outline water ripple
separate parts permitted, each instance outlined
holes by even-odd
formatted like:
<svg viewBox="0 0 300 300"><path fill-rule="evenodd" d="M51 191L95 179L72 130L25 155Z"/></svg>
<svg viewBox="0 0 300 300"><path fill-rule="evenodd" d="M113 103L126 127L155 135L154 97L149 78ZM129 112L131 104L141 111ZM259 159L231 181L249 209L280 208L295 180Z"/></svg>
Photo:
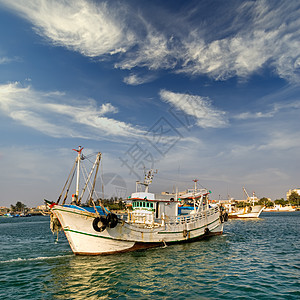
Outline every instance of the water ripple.
<svg viewBox="0 0 300 300"><path fill-rule="evenodd" d="M0 297L8 299L17 293L19 299L148 299L187 299L296 299L300 298L299 274L300 268L299 262L300 234L296 224L299 224L300 214L296 213L263 214L261 220L230 220L225 226L225 234L204 241L118 255L95 257L74 256L64 236L60 235L59 242L55 244L55 239L49 231L49 224L42 218L27 220L22 225L24 231L20 234L18 223L4 223L0 232L1 245L0 258Z"/></svg>

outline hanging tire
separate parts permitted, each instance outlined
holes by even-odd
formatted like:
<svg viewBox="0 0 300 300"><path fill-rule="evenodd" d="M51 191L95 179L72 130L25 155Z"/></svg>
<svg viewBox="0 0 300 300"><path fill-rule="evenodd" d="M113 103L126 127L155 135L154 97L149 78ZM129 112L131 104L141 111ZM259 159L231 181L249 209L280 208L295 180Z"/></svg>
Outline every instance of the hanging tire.
<svg viewBox="0 0 300 300"><path fill-rule="evenodd" d="M227 212L225 212L225 215L224 213L223 218L224 222L227 222L229 217Z"/></svg>
<svg viewBox="0 0 300 300"><path fill-rule="evenodd" d="M104 231L106 228L106 218L101 216L102 217L97 217L94 219L92 224L95 231L100 232Z"/></svg>
<svg viewBox="0 0 300 300"><path fill-rule="evenodd" d="M118 222L118 218L116 214L112 213L110 213L106 216L107 222L107 224L109 228L113 228L117 226Z"/></svg>

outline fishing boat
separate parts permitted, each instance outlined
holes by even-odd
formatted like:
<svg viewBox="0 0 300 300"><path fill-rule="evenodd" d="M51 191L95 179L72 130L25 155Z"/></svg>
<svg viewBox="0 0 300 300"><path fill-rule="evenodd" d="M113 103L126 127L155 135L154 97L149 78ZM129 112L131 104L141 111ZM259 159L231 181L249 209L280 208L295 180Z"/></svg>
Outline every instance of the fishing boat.
<svg viewBox="0 0 300 300"><path fill-rule="evenodd" d="M290 205L291 204L284 206L283 206L279 204L272 207L268 208L265 209L266 212L289 212L296 211L296 208Z"/></svg>
<svg viewBox="0 0 300 300"><path fill-rule="evenodd" d="M253 192L252 196L249 196L249 195L244 187L243 188L244 191L247 196L247 200L243 201L247 203L247 206L241 208L237 208L236 203L231 203L227 206L229 218L259 218L259 217L261 213L264 209L264 205L262 205L254 204L259 200L255 194L255 192Z"/></svg>
<svg viewBox="0 0 300 300"><path fill-rule="evenodd" d="M125 215L117 215L102 205L101 201L94 200L96 178L102 154L99 152L93 165L80 195L79 196L80 166L85 159L80 146L77 150L77 156L70 174L61 194L56 202L44 200L51 213L51 228L53 232L63 230L74 254L81 255L96 255L118 253L163 246L164 247L170 244L196 241L214 235L220 235L223 231L223 223L228 219L227 213L216 204L212 205L208 203L209 192L206 188L197 189L197 180L194 181L194 189L185 191L181 193L166 193L157 195L149 191L149 186L152 182L155 172L151 170L145 172L144 182L136 182L136 190L128 199L132 205L132 210L128 210ZM76 169L77 171L75 192L72 196L72 204L66 204L67 195ZM92 177L94 178L88 195L87 202L90 206L81 206L83 196ZM64 193L65 194L62 204L59 203Z"/></svg>

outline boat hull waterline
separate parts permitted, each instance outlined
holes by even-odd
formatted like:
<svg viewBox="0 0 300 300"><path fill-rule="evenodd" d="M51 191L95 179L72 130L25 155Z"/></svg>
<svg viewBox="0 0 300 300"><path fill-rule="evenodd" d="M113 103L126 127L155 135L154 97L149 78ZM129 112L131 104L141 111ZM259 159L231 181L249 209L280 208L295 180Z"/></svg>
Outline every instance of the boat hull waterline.
<svg viewBox="0 0 300 300"><path fill-rule="evenodd" d="M199 213L193 216L183 217L178 217L172 221L168 220L162 225L151 228L146 228L138 224L128 223L122 220L119 221L116 227L112 228L107 227L104 231L100 232L95 231L92 224L96 214L85 212L80 212L76 209L59 205L53 205L50 209L58 219L66 236L72 250L77 255L101 255L132 251L156 247L165 246L169 244L191 242L215 235L219 235L223 233L223 224L220 220L218 207L212 208L208 211ZM186 217L190 221L186 223Z"/></svg>

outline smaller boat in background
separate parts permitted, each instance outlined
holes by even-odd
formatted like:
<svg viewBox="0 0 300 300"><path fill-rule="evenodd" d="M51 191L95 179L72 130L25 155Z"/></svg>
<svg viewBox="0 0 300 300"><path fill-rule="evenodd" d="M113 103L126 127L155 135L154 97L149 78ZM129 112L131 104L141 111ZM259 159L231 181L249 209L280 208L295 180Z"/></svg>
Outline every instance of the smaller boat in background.
<svg viewBox="0 0 300 300"><path fill-rule="evenodd" d="M296 211L296 208L295 208L290 205L283 206L279 204L277 205L273 206L275 207L265 208L266 213L267 212L289 212Z"/></svg>
<svg viewBox="0 0 300 300"><path fill-rule="evenodd" d="M236 201L233 203L225 204L226 209L228 210L228 214L229 218L259 218L259 217L261 213L264 209L264 205L260 205L256 204L254 204L260 200L256 197L255 193L254 191L252 195L251 198L244 187L243 188L244 191L247 196L247 199L243 202L247 202L247 206L241 208L239 207L238 209Z"/></svg>
<svg viewBox="0 0 300 300"><path fill-rule="evenodd" d="M235 206L231 206L231 210L228 210L229 219L230 218L259 218L259 217L261 213L264 209L264 206L260 205L252 205L241 208L235 208Z"/></svg>
<svg viewBox="0 0 300 300"><path fill-rule="evenodd" d="M10 217L10 218L14 216L10 213L7 213L2 216L4 217Z"/></svg>

